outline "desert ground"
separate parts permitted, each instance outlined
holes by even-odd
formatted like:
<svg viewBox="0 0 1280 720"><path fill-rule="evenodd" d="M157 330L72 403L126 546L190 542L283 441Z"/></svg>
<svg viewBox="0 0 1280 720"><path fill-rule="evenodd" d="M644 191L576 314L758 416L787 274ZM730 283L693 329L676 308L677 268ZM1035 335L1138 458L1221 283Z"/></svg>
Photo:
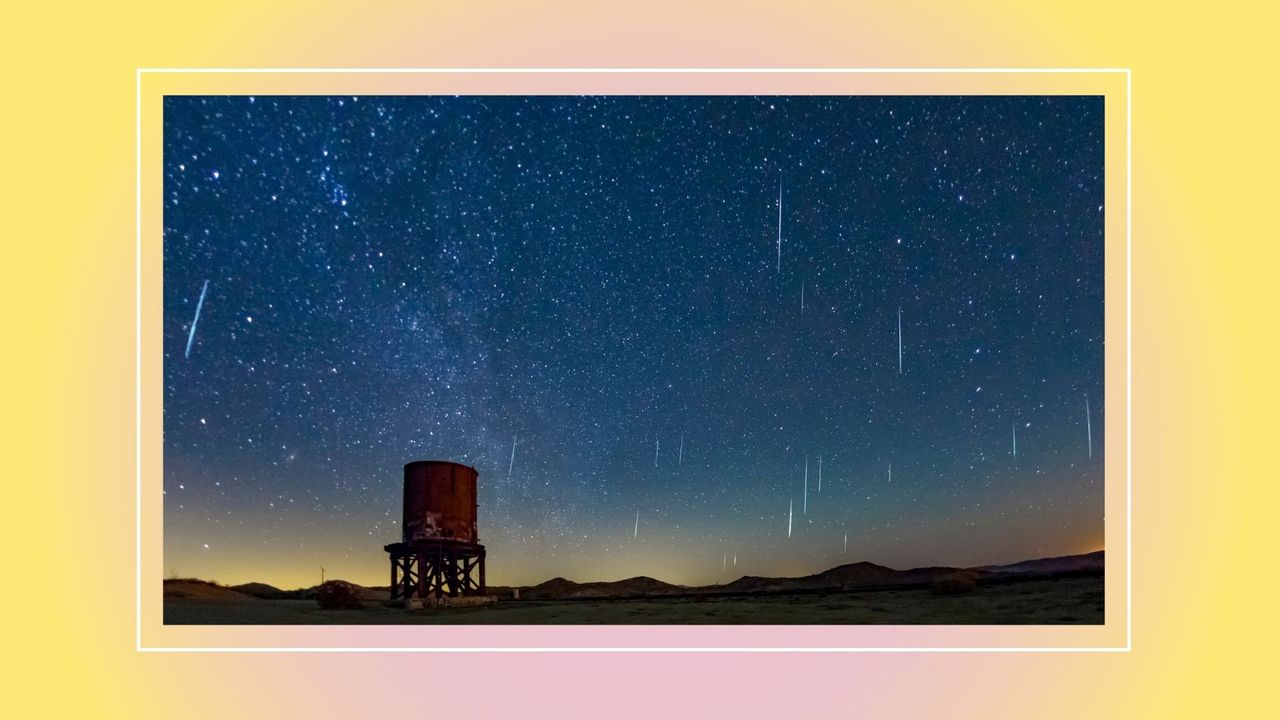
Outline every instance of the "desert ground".
<svg viewBox="0 0 1280 720"><path fill-rule="evenodd" d="M268 599L235 597L214 591L183 597L165 595L164 614L165 624L494 624L1010 624L1102 624L1104 620L1104 584L1102 574L1031 579L986 585L962 594L940 594L929 587L716 597L534 600L504 600L484 606L407 611L388 607L380 600L365 600L360 609L321 609L312 599Z"/></svg>

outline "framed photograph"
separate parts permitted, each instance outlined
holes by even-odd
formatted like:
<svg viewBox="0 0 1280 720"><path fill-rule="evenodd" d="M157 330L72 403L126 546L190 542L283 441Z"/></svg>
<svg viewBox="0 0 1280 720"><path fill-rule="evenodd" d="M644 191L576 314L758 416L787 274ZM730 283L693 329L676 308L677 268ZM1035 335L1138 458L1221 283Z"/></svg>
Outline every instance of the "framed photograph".
<svg viewBox="0 0 1280 720"><path fill-rule="evenodd" d="M1119 647L1127 634L1125 73L760 73L142 74L144 416L148 462L142 474L141 602L147 636L210 646L393 647Z"/></svg>

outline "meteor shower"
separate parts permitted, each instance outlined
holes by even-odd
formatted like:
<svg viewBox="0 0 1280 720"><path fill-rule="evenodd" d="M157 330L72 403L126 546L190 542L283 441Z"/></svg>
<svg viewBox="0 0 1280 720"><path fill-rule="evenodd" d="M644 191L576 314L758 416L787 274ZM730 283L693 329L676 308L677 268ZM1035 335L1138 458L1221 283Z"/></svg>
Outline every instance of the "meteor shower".
<svg viewBox="0 0 1280 720"><path fill-rule="evenodd" d="M1104 616L1104 100L1090 96L344 96L169 96L164 103L164 602L166 623L1098 624Z"/></svg>

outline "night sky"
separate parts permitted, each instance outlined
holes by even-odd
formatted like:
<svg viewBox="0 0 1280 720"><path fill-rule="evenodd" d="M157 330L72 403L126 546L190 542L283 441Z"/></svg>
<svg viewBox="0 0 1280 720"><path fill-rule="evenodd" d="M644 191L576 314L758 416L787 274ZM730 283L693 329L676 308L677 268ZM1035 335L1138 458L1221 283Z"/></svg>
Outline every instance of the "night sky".
<svg viewBox="0 0 1280 720"><path fill-rule="evenodd" d="M491 584L535 583L558 575L585 582L647 575L678 583L724 582L746 574L791 576L863 559L895 567L988 564L1100 549L1103 545L1104 177L1103 99L1093 97L167 97L164 106L164 501L166 574L295 587L337 577L371 585L387 583L386 543L399 540L402 464L413 459L452 459L479 470L479 526Z"/></svg>

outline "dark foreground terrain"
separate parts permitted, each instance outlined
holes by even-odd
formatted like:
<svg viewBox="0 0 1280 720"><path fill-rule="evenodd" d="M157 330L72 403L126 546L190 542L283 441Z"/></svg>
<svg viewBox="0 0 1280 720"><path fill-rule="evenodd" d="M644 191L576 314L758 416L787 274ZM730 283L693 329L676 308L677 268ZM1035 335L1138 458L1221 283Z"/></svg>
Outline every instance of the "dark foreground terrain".
<svg viewBox="0 0 1280 720"><path fill-rule="evenodd" d="M929 587L836 590L817 592L727 596L700 596L557 600L505 600L485 606L411 611L389 608L378 600L366 600L360 609L323 610L311 599L234 598L216 593L184 597L165 595L164 622L170 624L597 624L1100 624L1104 623L1104 580L1101 573L984 584L961 594L941 594Z"/></svg>

